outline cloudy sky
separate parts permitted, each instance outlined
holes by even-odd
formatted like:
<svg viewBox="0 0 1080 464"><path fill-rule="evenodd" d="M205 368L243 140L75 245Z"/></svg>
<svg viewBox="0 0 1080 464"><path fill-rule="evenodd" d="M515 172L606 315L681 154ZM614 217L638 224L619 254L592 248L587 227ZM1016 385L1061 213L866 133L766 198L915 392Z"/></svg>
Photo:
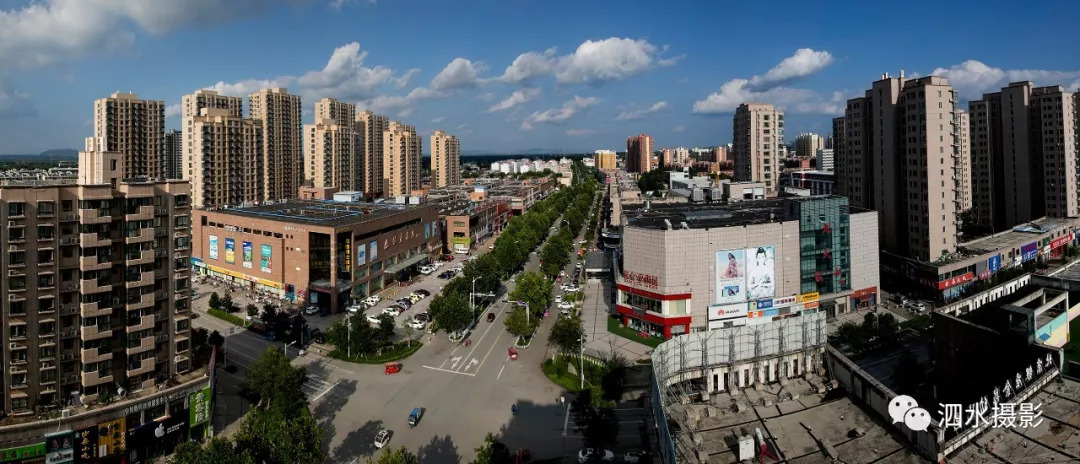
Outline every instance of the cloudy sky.
<svg viewBox="0 0 1080 464"><path fill-rule="evenodd" d="M775 103L788 113L787 138L804 131L827 133L847 98L857 96L884 72L947 76L966 101L1015 80L1033 80L1039 85L1080 86L1079 33L1075 20L1070 3L1046 1L1024 8L998 0L869 5L865 2L694 2L690 1L370 0L0 0L0 153L34 153L53 148L82 148L82 139L92 134L92 101L119 90L166 102L169 128L179 128L178 107L181 96L203 87L242 97L263 86L284 86L303 96L307 123L314 100L324 97L343 99L416 126L425 135L438 128L460 136L465 151L511 152L536 148L573 150L624 149L626 136L644 132L654 136L658 147L715 145L730 142L732 108L746 101ZM1010 35L996 27L1008 15Z"/></svg>

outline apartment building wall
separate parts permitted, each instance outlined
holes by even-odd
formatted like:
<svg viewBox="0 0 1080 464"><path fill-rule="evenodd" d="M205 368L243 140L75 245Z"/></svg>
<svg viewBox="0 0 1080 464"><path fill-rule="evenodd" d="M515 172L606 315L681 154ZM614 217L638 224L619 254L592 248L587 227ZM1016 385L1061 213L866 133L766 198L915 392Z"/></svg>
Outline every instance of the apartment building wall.
<svg viewBox="0 0 1080 464"><path fill-rule="evenodd" d="M795 153L797 157L804 158L815 157L818 151L825 148L825 139L819 135L814 133L805 133L797 136L795 142Z"/></svg>
<svg viewBox="0 0 1080 464"><path fill-rule="evenodd" d="M185 118L186 133L184 138L183 163L186 167L182 177L192 183L192 202L198 207L216 207L226 205L236 206L242 204L263 201L266 197L263 180L265 157L262 150L265 148L263 126L259 121L237 117L228 108L206 107L201 109L199 116Z"/></svg>
<svg viewBox="0 0 1080 464"><path fill-rule="evenodd" d="M433 186L439 188L459 184L461 180L461 159L460 142L458 138L437 129L431 136L431 167Z"/></svg>
<svg viewBox="0 0 1080 464"><path fill-rule="evenodd" d="M2 409L5 414L33 413L35 407L63 405L78 391L87 404L106 391L115 396L117 384L131 392L154 385L157 380L190 370L190 207L188 183L178 181L83 185L0 185L0 218L7 227L0 229L5 247L0 262L3 273L0 290L2 304L0 340L7 349L2 354Z"/></svg>
<svg viewBox="0 0 1080 464"><path fill-rule="evenodd" d="M970 114L962 109L956 108L956 124L958 132L957 139L957 153L958 155L956 173L959 184L959 211L967 211L971 209L973 204L972 199L972 168L970 120Z"/></svg>
<svg viewBox="0 0 1080 464"><path fill-rule="evenodd" d="M174 129L165 133L164 137L165 179L181 179L183 162L182 155L182 142L183 140L182 131Z"/></svg>
<svg viewBox="0 0 1080 464"><path fill-rule="evenodd" d="M598 151L594 153L595 167L599 170L616 169L616 153L613 151Z"/></svg>
<svg viewBox="0 0 1080 464"><path fill-rule="evenodd" d="M643 173L648 172L654 169L653 162L654 139L646 134L641 134L637 136L629 137L627 143L627 153L626 168L627 172Z"/></svg>
<svg viewBox="0 0 1080 464"><path fill-rule="evenodd" d="M249 95L249 102L252 119L258 120L262 127L263 137L263 186L264 200L276 201L296 197L303 177L303 135L301 99L298 95L289 95L286 88L268 88Z"/></svg>
<svg viewBox="0 0 1080 464"><path fill-rule="evenodd" d="M330 98L324 98L315 103L315 121L322 119L333 121L332 133L320 135L322 139L329 137L332 142L331 147L331 153L341 172L335 184L326 186L336 186L342 190L363 191L364 183L364 166L362 140L362 134L358 129L356 122L356 109L354 104L346 103ZM305 137L311 135L310 125L305 125ZM308 166L305 170L305 179L312 179L311 174L307 173ZM311 150L311 142L305 141L306 150ZM305 166L310 164L310 160L306 160L308 151L305 152Z"/></svg>
<svg viewBox="0 0 1080 464"><path fill-rule="evenodd" d="M385 196L392 197L411 194L413 190L420 188L420 162L422 141L416 133L414 126L404 124L394 121L383 134L383 182Z"/></svg>
<svg viewBox="0 0 1080 464"><path fill-rule="evenodd" d="M94 107L94 136L102 139L105 144L105 151L120 152L124 159L124 178L146 177L153 178L161 178L165 177L164 156L164 116L165 106L163 101L139 99L135 93L114 93L108 97L95 100Z"/></svg>
<svg viewBox="0 0 1080 464"><path fill-rule="evenodd" d="M369 111L361 111L356 115L357 129L362 139L362 154L364 178L363 191L373 197L384 197L383 175L384 143L383 133L389 129L390 121L388 117L379 115Z"/></svg>
<svg viewBox="0 0 1080 464"><path fill-rule="evenodd" d="M182 97L181 110L181 118L189 118L199 116L202 114L201 110L205 108L216 108L226 110L229 117L238 118L243 118L243 99L239 97L228 96L219 94L216 90L200 89L191 94Z"/></svg>
<svg viewBox="0 0 1080 464"><path fill-rule="evenodd" d="M770 104L744 103L736 109L733 119L733 142L732 153L735 163L735 180L765 182L768 194L776 194L782 167L780 163L779 152L783 143L783 112L777 110Z"/></svg>
<svg viewBox="0 0 1080 464"><path fill-rule="evenodd" d="M1043 189L1045 210L1047 216L1060 218L1080 216L1080 207L1078 207L1078 184L1079 180L1077 168L1078 150L1076 136L1077 115L1073 93L1065 91L1064 87L1058 86L1033 88L1032 102L1034 118L1032 136L1033 154L1041 154L1040 166L1044 183Z"/></svg>
<svg viewBox="0 0 1080 464"><path fill-rule="evenodd" d="M353 191L361 188L363 172L355 168L361 167L355 150L360 141L355 129L355 124L351 118L344 124L339 124L336 120L317 116L315 124L304 125L305 139L305 180L317 188L336 188L342 191Z"/></svg>

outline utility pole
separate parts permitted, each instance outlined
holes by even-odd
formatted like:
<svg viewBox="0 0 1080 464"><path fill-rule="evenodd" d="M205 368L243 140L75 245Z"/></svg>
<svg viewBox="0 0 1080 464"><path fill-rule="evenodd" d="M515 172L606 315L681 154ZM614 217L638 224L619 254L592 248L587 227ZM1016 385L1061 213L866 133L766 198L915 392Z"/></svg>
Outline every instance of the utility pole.
<svg viewBox="0 0 1080 464"><path fill-rule="evenodd" d="M351 318L353 313L349 311L346 317L347 327L347 357L351 360Z"/></svg>
<svg viewBox="0 0 1080 464"><path fill-rule="evenodd" d="M579 345L580 349L579 354L579 370L581 382L580 387L583 391L584 387L584 381L583 358L583 349L586 337L583 333L579 341Z"/></svg>

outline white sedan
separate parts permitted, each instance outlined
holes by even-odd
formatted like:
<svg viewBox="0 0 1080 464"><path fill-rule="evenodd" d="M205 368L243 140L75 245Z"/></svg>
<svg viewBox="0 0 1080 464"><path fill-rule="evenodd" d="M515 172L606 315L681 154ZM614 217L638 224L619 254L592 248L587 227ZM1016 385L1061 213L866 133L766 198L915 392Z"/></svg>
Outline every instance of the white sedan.
<svg viewBox="0 0 1080 464"><path fill-rule="evenodd" d="M580 291L580 287L579 287L575 285L565 285L561 287L564 292L569 293L574 293Z"/></svg>
<svg viewBox="0 0 1080 464"><path fill-rule="evenodd" d="M561 310L570 310L575 308L574 304L570 302L562 302L558 304L558 308Z"/></svg>
<svg viewBox="0 0 1080 464"><path fill-rule="evenodd" d="M409 328L410 327L417 330L422 330L426 327L426 323L420 320L413 319L408 324Z"/></svg>
<svg viewBox="0 0 1080 464"><path fill-rule="evenodd" d="M389 430L384 429L379 431L375 438L374 442L374 446L379 449L383 448L390 440L390 434Z"/></svg>
<svg viewBox="0 0 1080 464"><path fill-rule="evenodd" d="M365 318L369 323L378 325L379 323L380 325L380 320L378 316L373 314L369 314L365 316Z"/></svg>
<svg viewBox="0 0 1080 464"><path fill-rule="evenodd" d="M384 309L383 309L382 313L385 314L392 316L390 317L395 317L401 314L401 308L396 306L391 306Z"/></svg>
<svg viewBox="0 0 1080 464"><path fill-rule="evenodd" d="M588 462L592 462L597 457L604 462L610 462L614 461L614 455L612 451L593 448L582 448L578 454L578 460L579 464L584 464Z"/></svg>

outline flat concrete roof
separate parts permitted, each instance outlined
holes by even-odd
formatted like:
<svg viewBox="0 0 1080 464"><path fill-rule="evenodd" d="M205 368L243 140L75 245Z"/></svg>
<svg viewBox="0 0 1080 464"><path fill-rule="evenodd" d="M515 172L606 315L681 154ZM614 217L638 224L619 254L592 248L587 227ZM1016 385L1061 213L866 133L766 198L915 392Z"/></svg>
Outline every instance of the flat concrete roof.
<svg viewBox="0 0 1080 464"><path fill-rule="evenodd" d="M215 213L283 222L328 227L346 227L424 207L424 205L411 205L359 202L338 202L327 200L294 200L285 202L246 207L240 207L214 210Z"/></svg>
<svg viewBox="0 0 1080 464"><path fill-rule="evenodd" d="M1062 218L1051 218L1045 217L1029 222L1039 229L1032 228L1026 231L1022 231L1024 226L1019 226L1013 229L960 244L959 247L974 252L983 253L996 251L1004 248L1017 247L1024 245L1036 240L1040 235L1072 223L1074 219Z"/></svg>

